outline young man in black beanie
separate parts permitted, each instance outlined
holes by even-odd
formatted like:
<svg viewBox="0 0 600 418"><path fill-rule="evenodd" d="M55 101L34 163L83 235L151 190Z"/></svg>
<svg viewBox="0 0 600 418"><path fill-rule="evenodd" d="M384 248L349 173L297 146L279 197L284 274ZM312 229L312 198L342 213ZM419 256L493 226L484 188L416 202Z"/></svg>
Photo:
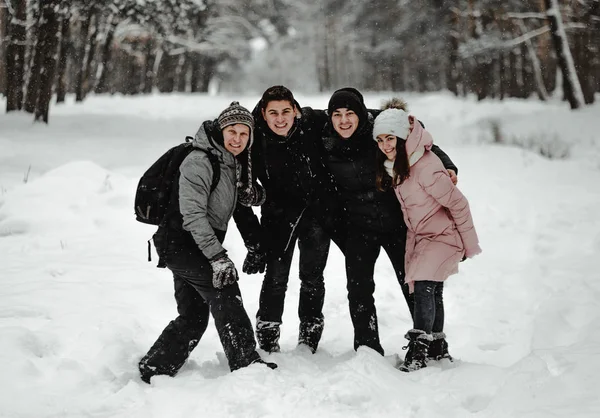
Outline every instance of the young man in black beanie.
<svg viewBox="0 0 600 418"><path fill-rule="evenodd" d="M339 135L346 139L351 137L358 129L366 124L368 120L368 112L362 95L358 90L348 87L335 91L328 104L328 113L334 128Z"/></svg>
<svg viewBox="0 0 600 418"><path fill-rule="evenodd" d="M179 169L179 177L175 183L166 216L153 238L159 258L173 274L176 300L179 316L169 323L152 347L138 364L142 380L148 384L153 375L175 375L199 342L207 327L211 312L231 371L256 363L264 363L257 352L252 325L243 306L239 287L237 270L222 245L228 225L236 204L238 183L242 169L237 157L243 157L245 149L252 145L254 122L251 113L234 101L216 120L203 122L193 141L194 148L184 160ZM219 182L211 193L213 170L207 151L218 157L220 171ZM249 167L246 176L251 183L252 175ZM266 363L271 369L277 366L273 363ZM262 203L259 198L254 204Z"/></svg>
<svg viewBox="0 0 600 418"><path fill-rule="evenodd" d="M387 252L411 313L414 304L404 279L405 265L406 227L399 203L391 187L379 191L376 182L376 156L381 154L372 138L373 120L379 111L367 110L362 94L353 88L347 87L333 92L328 105L329 120L323 131L323 139L326 163L336 181L339 203L345 208L347 241L353 245L346 245L345 255L349 308L354 330L354 347L367 346L380 353L384 353L379 337L377 315L373 296L375 287L374 276L375 263L382 248ZM432 151L439 157L446 168L457 172L457 168L446 154L434 145Z"/></svg>
<svg viewBox="0 0 600 418"><path fill-rule="evenodd" d="M244 264L244 272L251 273L263 272L266 264L266 271L261 291L257 315L256 334L260 348L268 352L276 352L280 350L279 342L285 296L295 246L297 240L300 254L299 276L301 281L298 314L300 319L298 341L299 346L306 346L314 353L318 346L324 327L323 307L325 291L323 272L327 260L331 235L341 247L343 240L338 240L335 226L336 216L334 185L322 158L321 131L327 119L325 112L300 107L290 90L283 86L273 86L266 90L253 112L256 122L255 145L252 149L252 162L257 177L266 190L267 198L261 209L262 246L250 250ZM247 210L246 216L253 217Z"/></svg>

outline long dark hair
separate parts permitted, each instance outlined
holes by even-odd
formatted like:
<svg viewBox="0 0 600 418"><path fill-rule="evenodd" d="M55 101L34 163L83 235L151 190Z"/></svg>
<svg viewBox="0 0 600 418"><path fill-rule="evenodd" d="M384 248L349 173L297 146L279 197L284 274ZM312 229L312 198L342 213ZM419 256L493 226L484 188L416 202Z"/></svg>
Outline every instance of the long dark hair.
<svg viewBox="0 0 600 418"><path fill-rule="evenodd" d="M403 139L397 137L396 153L397 152L393 167L394 173L393 179L391 178L385 169L384 164L387 159L384 153L379 149L376 158L376 186L378 190L383 191L391 187L395 187L403 183L410 176L410 168L408 156L406 151L405 142Z"/></svg>
<svg viewBox="0 0 600 418"><path fill-rule="evenodd" d="M376 185L378 190L383 191L390 187L395 187L403 182L409 177L410 167L405 145L405 141L397 137L396 153L397 153L393 168L394 170L394 175L391 179L384 167L384 163L387 159L384 153L379 150L376 159L377 163L376 172ZM399 109L408 112L408 104L403 98L394 97L384 102L381 107L381 110L392 109Z"/></svg>

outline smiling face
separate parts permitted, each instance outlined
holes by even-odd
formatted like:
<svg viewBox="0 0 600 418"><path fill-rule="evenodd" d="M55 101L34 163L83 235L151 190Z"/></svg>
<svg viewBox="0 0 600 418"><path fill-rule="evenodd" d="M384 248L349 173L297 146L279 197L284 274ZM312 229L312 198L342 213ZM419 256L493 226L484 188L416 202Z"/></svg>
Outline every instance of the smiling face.
<svg viewBox="0 0 600 418"><path fill-rule="evenodd" d="M233 124L225 127L222 132L224 139L224 145L227 151L236 156L243 152L247 145L250 138L250 129L248 125L242 124Z"/></svg>
<svg viewBox="0 0 600 418"><path fill-rule="evenodd" d="M396 136L388 134L382 134L377 136L377 143L379 148L386 156L388 160L394 161L396 157L397 153L396 148L398 141Z"/></svg>
<svg viewBox="0 0 600 418"><path fill-rule="evenodd" d="M357 114L352 110L345 108L339 108L332 112L331 118L333 126L335 130L342 138L347 139L351 137L354 133L358 127L359 123L359 118Z"/></svg>
<svg viewBox="0 0 600 418"><path fill-rule="evenodd" d="M275 134L282 136L286 136L289 132L293 125L295 116L294 104L286 100L273 100L268 103L265 109L262 110L262 115L268 126Z"/></svg>

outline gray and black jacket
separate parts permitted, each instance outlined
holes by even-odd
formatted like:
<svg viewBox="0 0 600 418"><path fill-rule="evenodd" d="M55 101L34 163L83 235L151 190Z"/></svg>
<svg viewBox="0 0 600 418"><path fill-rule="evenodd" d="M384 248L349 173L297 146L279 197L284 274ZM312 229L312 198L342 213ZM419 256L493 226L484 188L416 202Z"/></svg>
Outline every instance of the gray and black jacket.
<svg viewBox="0 0 600 418"><path fill-rule="evenodd" d="M171 203L165 224L171 245L176 242L182 247L196 245L205 257L210 259L224 250L221 244L229 222L234 212L237 196L237 184L241 170L240 164L236 158L225 149L222 133L216 121L205 121L199 129L193 141L194 150L185 158L180 167L180 174L178 182L174 188ZM210 152L217 156L220 164L220 177L215 189L211 192L211 186L213 178L213 168L206 151Z"/></svg>

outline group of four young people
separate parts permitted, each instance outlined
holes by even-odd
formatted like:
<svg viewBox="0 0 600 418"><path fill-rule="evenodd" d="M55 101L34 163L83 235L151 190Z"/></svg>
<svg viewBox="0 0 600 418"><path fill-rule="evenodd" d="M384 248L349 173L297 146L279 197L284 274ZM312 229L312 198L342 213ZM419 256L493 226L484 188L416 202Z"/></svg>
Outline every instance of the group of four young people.
<svg viewBox="0 0 600 418"><path fill-rule="evenodd" d="M345 255L349 308L354 330L354 348L365 346L384 354L379 338L374 297L374 266L382 246L389 256L415 325L426 329L425 338L418 333L407 333L410 348L405 358L410 370L425 366L425 357L437 359L449 356L443 328L442 281L428 282L431 286L409 286L405 279L405 259L408 218L400 207L401 194L394 170L383 172L390 142L379 139L373 132L375 119L382 111L366 108L362 95L355 88L344 88L333 92L326 111L301 107L290 90L282 86L273 86L264 92L249 121L247 111L236 104L224 111L217 120L204 122L195 139L212 146L224 141L226 149L247 162L245 189L256 192L237 195L253 202L240 204L226 214L228 219L233 215L248 251L242 270L250 274L265 271L256 318L256 338L261 349L270 353L280 351L279 341L286 290L296 241L299 248L300 297L298 311L300 321L298 342L316 352L324 327L323 308L325 293L323 273L332 239ZM159 228L154 242L174 275L179 317L170 323L140 363L142 378L148 382L156 374L176 374L204 332L211 309L231 370L262 361L256 350L251 325L242 305L235 268L220 245L224 237L208 233L193 234L197 224L193 208L189 214L175 207L176 223ZM190 206L199 203L209 207L216 198L208 190L210 175L188 179L185 160L178 183L185 188L189 183L204 195L202 202L188 194ZM427 144L448 181L456 183L457 168L445 153L433 144ZM246 150L227 149L227 129L249 126ZM188 243L165 238L159 232L172 229L181 231ZM215 229L214 219L205 215L202 225ZM202 162L204 172L212 172L205 156L196 155ZM252 204L262 206L260 223L251 208ZM238 168L231 184L241 186ZM397 136L399 141L407 139L409 131ZM186 196L177 190L180 206ZM465 253L463 246L456 244L461 258ZM252 172L262 186L253 185ZM210 245L203 241L199 236L209 237ZM190 249L182 254L181 246Z"/></svg>

